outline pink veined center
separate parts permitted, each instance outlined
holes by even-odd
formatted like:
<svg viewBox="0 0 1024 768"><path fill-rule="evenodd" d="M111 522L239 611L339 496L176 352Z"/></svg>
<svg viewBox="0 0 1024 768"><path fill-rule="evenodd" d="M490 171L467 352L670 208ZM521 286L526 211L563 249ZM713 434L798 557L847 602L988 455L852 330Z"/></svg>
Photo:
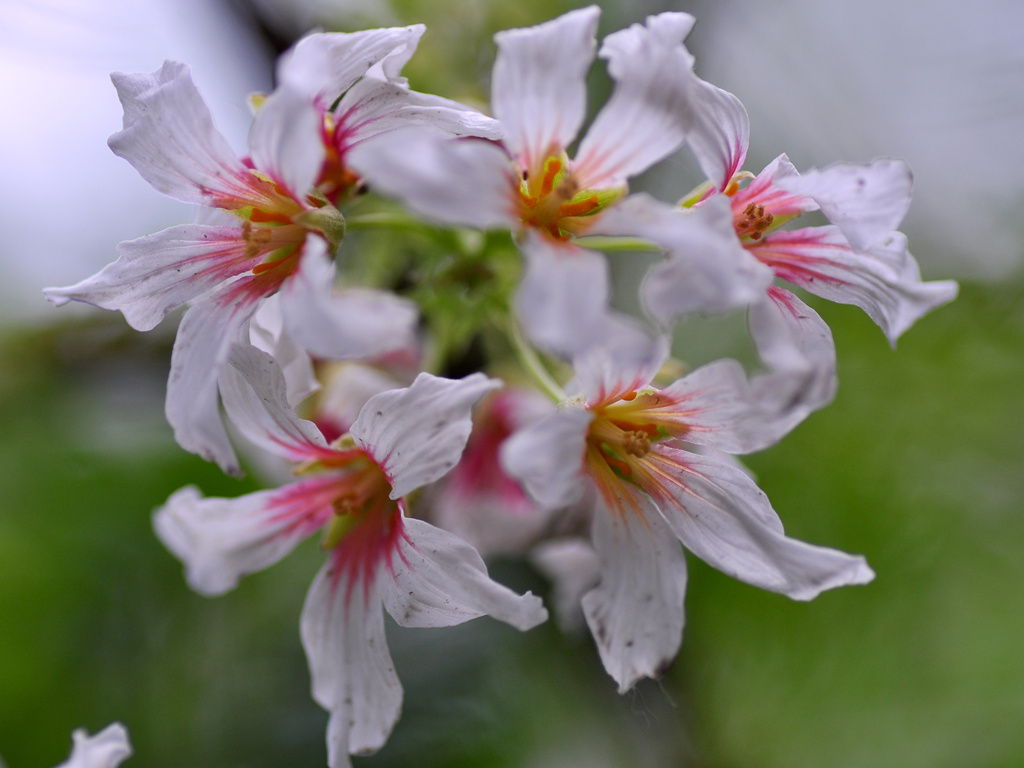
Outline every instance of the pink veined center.
<svg viewBox="0 0 1024 768"><path fill-rule="evenodd" d="M383 563L390 567L394 555L399 552L399 543L404 534L402 523L401 503L390 498L391 484L384 472L373 458L359 448L333 451L328 455L321 454L311 463L302 467L301 472L320 470L337 472L337 479L332 485L332 516L325 525L322 547L330 551L335 588L344 579L347 591L346 600L351 600L356 586L361 584L366 600L379 567Z"/></svg>
<svg viewBox="0 0 1024 768"><path fill-rule="evenodd" d="M681 438L689 429L664 408L676 404L666 393L655 390L630 392L611 404L599 404L592 409L593 416L586 439L585 465L609 508L622 514L640 511L631 502L631 497L619 491L623 483L635 485L645 491L652 473L652 450L658 441L668 438Z"/></svg>

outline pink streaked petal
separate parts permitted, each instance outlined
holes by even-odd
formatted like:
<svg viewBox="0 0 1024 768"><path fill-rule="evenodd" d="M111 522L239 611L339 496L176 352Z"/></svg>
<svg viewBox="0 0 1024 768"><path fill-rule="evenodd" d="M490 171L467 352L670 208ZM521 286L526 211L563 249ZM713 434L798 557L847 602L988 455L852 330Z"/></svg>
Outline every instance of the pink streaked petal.
<svg viewBox="0 0 1024 768"><path fill-rule="evenodd" d="M753 404L753 397L743 368L736 360L724 359L704 365L655 394L664 405L655 403L644 411L645 416L667 426L670 434L686 442L729 453L746 453L764 447L758 437L750 434L748 422ZM678 432L671 425L678 425Z"/></svg>
<svg viewBox="0 0 1024 768"><path fill-rule="evenodd" d="M298 543L323 527L333 514L332 502L338 494L337 480L332 477L320 477L273 490L259 492L232 499L203 497L195 487L188 486L176 492L154 514L153 524L157 535L167 548L184 563L188 583L196 591L205 595L218 595L233 589L242 577L270 566L291 552Z"/></svg>
<svg viewBox="0 0 1024 768"><path fill-rule="evenodd" d="M889 237L865 252L854 251L838 227L827 226L773 233L760 242L748 244L748 249L759 259L770 266L776 275L823 298L860 307L882 328L891 344L919 318L936 307L955 298L958 286L952 281L922 282L916 263L908 250L905 236L898 232L890 232Z"/></svg>
<svg viewBox="0 0 1024 768"><path fill-rule="evenodd" d="M679 317L693 313L722 313L744 307L759 297L772 281L772 273L745 250L736 236L732 210L725 196L717 196L690 210L663 203L641 193L627 198L601 215L594 233L642 237L654 241L666 251L666 260L651 267L644 280L641 291L646 309L666 329Z"/></svg>
<svg viewBox="0 0 1024 768"><path fill-rule="evenodd" d="M431 95L416 93L396 84L367 77L355 85L344 96L335 111L335 117L338 127L334 138L338 151L344 156L351 147L380 135L407 128L422 129L443 137L478 137L495 140L501 138L502 128L497 121L456 102Z"/></svg>
<svg viewBox="0 0 1024 768"><path fill-rule="evenodd" d="M683 13L665 13L648 17L644 26L636 24L605 37L599 55L608 61L609 72L616 82L615 90L590 127L576 155L574 171L581 188L612 188L624 185L627 179L640 173L676 150L683 142L692 121L687 97L694 59L681 43L693 26L694 17Z"/></svg>
<svg viewBox="0 0 1024 768"><path fill-rule="evenodd" d="M698 78L692 78L689 94L693 122L687 140L703 172L719 192L724 192L736 174L742 169L749 143L749 118L740 100L732 94Z"/></svg>
<svg viewBox="0 0 1024 768"><path fill-rule="evenodd" d="M818 209L817 203L810 197L790 192L785 186L788 181L800 176L786 155L782 154L765 167L749 184L731 197L732 210L738 215L750 204L763 205L766 211L777 217L790 217Z"/></svg>
<svg viewBox="0 0 1024 768"><path fill-rule="evenodd" d="M592 413L582 408L565 406L515 433L502 444L500 451L500 461L505 471L520 482L535 501L544 509L556 509L568 506L581 498L585 489L583 460L585 455L587 431L593 417Z"/></svg>
<svg viewBox="0 0 1024 768"><path fill-rule="evenodd" d="M595 5L567 13L553 20L531 28L508 30L495 35L498 51L492 76L491 103L494 114L504 127L506 147L522 168L534 170L548 155L557 155L566 149L576 136L584 118L586 106L586 76L594 57L595 37L600 11Z"/></svg>
<svg viewBox="0 0 1024 768"><path fill-rule="evenodd" d="M644 482L672 530L689 550L722 572L758 587L784 594L796 600L810 600L825 590L847 585L867 583L875 577L862 556L852 556L836 550L811 545L785 536L781 523L766 496L746 473L734 466L706 457L658 444L647 457L650 476Z"/></svg>
<svg viewBox="0 0 1024 768"><path fill-rule="evenodd" d="M298 269L283 286L279 294L284 325L289 334L313 355L332 360L367 359L415 345L418 313L416 305L389 292L364 289L334 290L335 264L327 255L326 246L320 238L311 238L301 258Z"/></svg>
<svg viewBox="0 0 1024 768"><path fill-rule="evenodd" d="M618 684L620 693L624 693L642 678L661 676L675 656L681 644L684 621L683 606L687 577L684 553L669 528L646 496L628 484L623 484L625 491L633 497L633 505L639 512L620 513L601 508L595 516L592 537L601 562L600 584L583 597L582 606L606 670Z"/></svg>
<svg viewBox="0 0 1024 768"><path fill-rule="evenodd" d="M305 197L319 176L325 157L325 149L322 138L323 118L319 109L302 89L290 87L286 84L278 87L260 106L251 128L249 138L250 152L254 165L288 193L295 200L304 206Z"/></svg>
<svg viewBox="0 0 1024 768"><path fill-rule="evenodd" d="M397 500L416 489L439 479L458 463L472 428L471 412L474 406L486 393L502 386L501 382L479 373L458 380L446 379L421 372L409 388L382 392L368 400L350 430L357 444L375 459L392 484L391 498Z"/></svg>
<svg viewBox="0 0 1024 768"><path fill-rule="evenodd" d="M507 228L518 224L518 180L514 176L508 157L500 147L482 140L459 140L443 139L426 130L418 129L386 133L352 147L347 163L367 180L371 188L398 198L416 213L441 224L470 226L484 229Z"/></svg>
<svg viewBox="0 0 1024 768"><path fill-rule="evenodd" d="M834 398L837 387L835 347L830 329L815 312L791 292L774 285L761 301L751 306L748 317L750 330L761 359L768 370L755 376L750 383L759 414L755 422L761 439L751 446L751 450L758 450L774 443L802 421L806 416L830 403Z"/></svg>
<svg viewBox="0 0 1024 768"><path fill-rule="evenodd" d="M210 113L192 80L189 67L178 62L166 61L160 69L151 74L113 73L112 79L124 108L124 128L110 137L107 143L114 153L128 160L150 184L163 193L185 202L231 208L241 207L253 198L253 176L237 157L221 134L215 129Z"/></svg>
<svg viewBox="0 0 1024 768"><path fill-rule="evenodd" d="M817 202L825 216L842 231L852 248L857 251L867 250L887 239L892 231L897 228L908 210L911 202L912 174L906 162L885 157L866 164L838 164L822 170L812 169L799 176L778 180L778 184L792 193L811 197Z"/></svg>
<svg viewBox="0 0 1024 768"><path fill-rule="evenodd" d="M524 233L521 249L527 263L515 299L516 314L521 327L530 340L546 350L564 357L571 357L584 351L606 337L611 316L608 268L603 255L567 242L555 241L543 234L531 230Z"/></svg>
<svg viewBox="0 0 1024 768"><path fill-rule="evenodd" d="M277 361L252 345L234 344L220 379L221 397L229 417L243 435L256 445L274 454L296 462L333 455L320 432L312 422L298 418L288 401L286 380Z"/></svg>
<svg viewBox="0 0 1024 768"><path fill-rule="evenodd" d="M300 631L310 670L313 699L330 713L327 731L328 764L330 768L349 768L349 754L371 754L384 745L400 715L402 691L387 645L379 586L375 584L348 584L348 572L330 558L315 578L305 601L300 621ZM353 599L356 594L366 599Z"/></svg>
<svg viewBox="0 0 1024 768"><path fill-rule="evenodd" d="M44 294L58 307L70 300L85 302L104 309L120 310L129 324L137 330L148 331L157 325L168 312L200 296L226 280L251 270L263 256L248 255L240 227L193 225L181 225L144 237L118 244L119 258L95 275L73 286L44 289Z"/></svg>
<svg viewBox="0 0 1024 768"><path fill-rule="evenodd" d="M518 595L490 578L483 560L474 548L459 538L420 520L408 518L405 522L406 536L400 543L401 557L393 562L390 577L381 575L381 592L386 609L399 625L409 627L435 627L456 625L480 616L489 615L524 632L545 621L548 615L539 598L529 593Z"/></svg>
<svg viewBox="0 0 1024 768"><path fill-rule="evenodd" d="M69 759L55 768L115 768L132 755L132 749L130 745L126 728L119 723L113 723L91 737L84 729L77 729L72 733L73 747Z"/></svg>
<svg viewBox="0 0 1024 768"><path fill-rule="evenodd" d="M609 335L603 343L594 346L573 360L575 376L568 386L569 391L583 393L588 408L592 410L617 401L637 390L648 387L668 357L670 340L667 336L652 337L634 327L619 326L618 332Z"/></svg>

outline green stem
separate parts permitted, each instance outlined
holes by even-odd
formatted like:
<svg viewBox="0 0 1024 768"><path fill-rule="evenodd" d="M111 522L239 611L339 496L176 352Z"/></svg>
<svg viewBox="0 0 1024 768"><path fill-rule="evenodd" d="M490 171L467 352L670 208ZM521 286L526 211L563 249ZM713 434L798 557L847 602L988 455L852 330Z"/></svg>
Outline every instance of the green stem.
<svg viewBox="0 0 1024 768"><path fill-rule="evenodd" d="M540 387L554 402L558 403L566 399L566 394L553 378L541 361L536 352L524 339L517 324L513 321L509 321L509 334L518 357L522 365Z"/></svg>

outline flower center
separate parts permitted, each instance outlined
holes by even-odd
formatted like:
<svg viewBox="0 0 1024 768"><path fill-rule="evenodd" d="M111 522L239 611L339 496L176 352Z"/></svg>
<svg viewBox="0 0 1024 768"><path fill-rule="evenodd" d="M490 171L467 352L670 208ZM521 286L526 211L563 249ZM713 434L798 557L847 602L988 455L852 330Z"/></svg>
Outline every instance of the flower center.
<svg viewBox="0 0 1024 768"><path fill-rule="evenodd" d="M735 218L735 227L738 237L758 241L771 226L775 219L773 214L766 211L764 205L751 203Z"/></svg>
<svg viewBox="0 0 1024 768"><path fill-rule="evenodd" d="M579 190L579 186L564 158L551 156L546 159L539 173L524 171L519 190L520 219L526 224L546 232L556 239L563 240L585 228L587 223L573 220L594 213L604 205L600 195L590 190Z"/></svg>

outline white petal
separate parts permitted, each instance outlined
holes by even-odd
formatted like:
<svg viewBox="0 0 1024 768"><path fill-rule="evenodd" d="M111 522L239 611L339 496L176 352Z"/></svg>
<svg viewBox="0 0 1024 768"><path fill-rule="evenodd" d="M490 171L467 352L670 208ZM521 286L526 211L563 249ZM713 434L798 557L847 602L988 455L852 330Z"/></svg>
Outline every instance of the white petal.
<svg viewBox="0 0 1024 768"><path fill-rule="evenodd" d="M385 372L371 366L357 363L350 363L331 367L326 372L322 391L318 401L317 422L326 421L331 424L342 434L348 431L357 418L361 409L370 398L383 391L400 388L405 382Z"/></svg>
<svg viewBox="0 0 1024 768"><path fill-rule="evenodd" d="M752 412L756 412L754 399L742 366L734 360L722 359L700 367L662 390L658 398L667 404L652 408L645 412L687 427L681 439L688 443L730 453L746 453L766 447L761 425L751 423Z"/></svg>
<svg viewBox="0 0 1024 768"><path fill-rule="evenodd" d="M695 23L693 17L683 13L665 13L647 18L645 26L636 24L605 37L599 55L607 60L609 72L616 82L615 90L590 127L576 155L574 169L582 188L617 187L673 152L682 144L692 120L688 113L687 97L694 59L681 43Z"/></svg>
<svg viewBox="0 0 1024 768"><path fill-rule="evenodd" d="M247 334L247 322L257 306L246 297L230 294L231 285L193 304L185 314L179 326L172 353L170 374L168 379L165 415L174 430L175 438L181 447L219 465L228 474L240 475L240 468L221 419L218 392L218 381L233 343L243 341Z"/></svg>
<svg viewBox="0 0 1024 768"><path fill-rule="evenodd" d="M306 87L316 94L319 102L328 107L340 96L347 91L374 66L389 56L396 56L395 63L400 67L411 57L425 28L422 24L408 27L376 29L349 33L314 33L299 41L290 52L284 55L278 67L278 81ZM398 51L402 53L401 58L397 58Z"/></svg>
<svg viewBox="0 0 1024 768"><path fill-rule="evenodd" d="M515 299L515 305L518 321L529 339L546 350L564 357L571 357L584 351L606 337L610 315L608 267L602 254L569 243L557 242L537 232L527 231L520 248L527 262Z"/></svg>
<svg viewBox="0 0 1024 768"><path fill-rule="evenodd" d="M225 408L232 421L243 435L253 443L274 454L296 461L302 461L317 453L317 449L327 446L323 437L314 423L298 418L289 402L286 381L278 363L266 353L251 345L235 344L231 349L229 359L220 377L220 390Z"/></svg>
<svg viewBox="0 0 1024 768"><path fill-rule="evenodd" d="M516 432L504 442L500 450L501 465L509 475L519 480L538 504L547 509L556 509L573 503L581 497L585 487L583 469L587 431L594 415L583 408L565 406L548 415L531 425Z"/></svg>
<svg viewBox="0 0 1024 768"><path fill-rule="evenodd" d="M261 105L255 117L249 136L250 152L254 165L301 203L319 176L325 157L323 138L323 118L317 106L302 90L281 85Z"/></svg>
<svg viewBox="0 0 1024 768"><path fill-rule="evenodd" d="M334 112L336 121L342 127L339 150L343 153L357 144L383 134L407 128L424 130L442 137L480 137L494 140L502 138L501 123L462 104L435 96L414 92L393 83L367 77L355 85L345 95Z"/></svg>
<svg viewBox="0 0 1024 768"><path fill-rule="evenodd" d="M654 338L625 326L619 326L617 333L610 334L606 340L573 359L575 378L568 384L568 392L580 392L585 396L587 405L592 408L610 402L616 401L638 389L647 387L667 359L669 351L669 338L664 336Z"/></svg>
<svg viewBox="0 0 1024 768"><path fill-rule="evenodd" d="M664 480L665 499L655 499L671 528L689 550L724 573L770 591L779 592L797 600L810 600L825 590L846 585L868 583L875 576L862 557L808 544L785 536L780 522L765 495L743 471L710 458L670 448L661 443L647 457L662 462L663 470L673 474L673 480Z"/></svg>
<svg viewBox="0 0 1024 768"><path fill-rule="evenodd" d="M529 553L530 562L553 583L551 599L556 622L563 632L575 634L583 630L585 622L581 604L582 597L599 583L600 575L600 559L590 543L579 539L558 539L543 541Z"/></svg>
<svg viewBox="0 0 1024 768"><path fill-rule="evenodd" d="M650 267L641 290L646 308L663 327L668 327L678 318L689 313L723 313L743 307L761 296L772 280L771 270L751 256L742 246L735 231L732 211L725 196L714 197L698 207L688 210L662 203L644 194L630 196L601 216L598 226L600 233L637 236L652 240L665 249L667 260Z"/></svg>
<svg viewBox="0 0 1024 768"><path fill-rule="evenodd" d="M429 627L452 626L483 615L489 615L522 631L527 630L546 620L548 615L540 599L530 593L519 595L489 578L484 561L474 548L455 536L420 520L406 519L405 524L406 537L400 542L400 558L393 561L391 575L381 575L381 591L386 609L399 625L409 627Z"/></svg>
<svg viewBox="0 0 1024 768"><path fill-rule="evenodd" d="M778 181L779 186L791 192L812 197L832 223L839 227L855 251L864 251L876 245L898 227L909 208L911 199L912 175L906 163L900 160L885 158L861 165L840 164L821 170L813 169L799 176Z"/></svg>
<svg viewBox="0 0 1024 768"><path fill-rule="evenodd" d="M205 595L219 595L233 589L242 577L270 566L291 552L298 543L323 527L333 514L332 500L338 495L334 479L328 477L309 480L278 489L254 493L233 499L203 497L195 487L188 486L176 492L155 512L153 523L157 535L167 548L185 564L187 582L196 591Z"/></svg>
<svg viewBox="0 0 1024 768"><path fill-rule="evenodd" d="M95 275L72 286L43 289L46 297L59 306L70 300L85 302L104 309L120 310L129 324L137 330L148 331L157 325L167 313L237 275L249 271L263 257L245 255L246 246L239 227L192 225L181 225L144 237L118 244L119 258Z"/></svg>
<svg viewBox="0 0 1024 768"><path fill-rule="evenodd" d="M902 233L893 231L865 252L854 251L838 228L827 226L775 232L761 242L750 245L750 250L780 277L826 299L860 306L885 333L891 344L919 318L936 307L952 300L957 295L957 284L952 281L922 282L916 263L907 249L907 241Z"/></svg>
<svg viewBox="0 0 1024 768"><path fill-rule="evenodd" d="M749 118L741 102L734 95L698 78L692 78L689 95L693 121L687 140L702 170L718 191L724 191L734 176L743 167L749 143Z"/></svg>
<svg viewBox="0 0 1024 768"><path fill-rule="evenodd" d="M584 614L596 642L605 668L618 684L622 694L642 678L660 676L677 654L681 644L684 621L683 605L686 583L686 565L683 551L662 518L640 491L626 485L643 515L630 511L623 514L602 508L594 517L593 541L601 561L601 580L599 585L583 597Z"/></svg>
<svg viewBox="0 0 1024 768"><path fill-rule="evenodd" d="M333 768L349 765L348 754L370 754L383 746L400 715L402 692L387 646L379 587L358 582L350 583L344 571L335 572L336 565L329 560L316 576L305 601L300 622L300 630L311 673L313 699L330 713L327 733L328 765Z"/></svg>
<svg viewBox="0 0 1024 768"><path fill-rule="evenodd" d="M384 291L350 289L339 292L334 292L335 263L327 257L325 245L319 238L310 238L298 269L282 287L279 295L285 328L293 338L315 356L336 360L366 359L415 345L418 312L416 306L411 302Z"/></svg>
<svg viewBox="0 0 1024 768"><path fill-rule="evenodd" d="M518 223L518 180L514 176L508 157L498 146L481 140L444 140L424 130L407 130L384 134L354 146L348 158L349 165L368 181L370 188L397 198L416 213L442 224L471 226L486 229L510 227Z"/></svg>
<svg viewBox="0 0 1024 768"><path fill-rule="evenodd" d="M166 61L160 69L151 74L113 73L112 79L124 108L124 129L110 136L108 144L114 153L128 160L148 182L161 192L185 202L209 205L225 198L232 200L251 198L250 182L251 174L233 152L225 139L214 127L210 113L192 80L189 67L178 62Z"/></svg>
<svg viewBox="0 0 1024 768"><path fill-rule="evenodd" d="M595 36L600 11L595 5L567 13L553 20L531 28L508 30L495 34L498 51L492 76L492 110L505 129L505 145L523 168L533 169L550 154L558 155L573 141L584 118L586 103L586 76L592 62L596 45Z"/></svg>
<svg viewBox="0 0 1024 768"><path fill-rule="evenodd" d="M472 429L471 413L474 406L487 392L501 387L502 383L478 373L458 380L446 379L421 372L409 388L379 393L367 402L350 430L358 445L372 455L392 482L391 498L397 500L414 490L438 479L452 469L458 462Z"/></svg>
<svg viewBox="0 0 1024 768"><path fill-rule="evenodd" d="M115 768L133 754L125 727L119 723L113 723L95 735L90 737L84 729L78 729L73 732L73 749L68 759L55 768Z"/></svg>
<svg viewBox="0 0 1024 768"><path fill-rule="evenodd" d="M826 406L833 400L837 387L835 347L830 330L817 313L789 291L774 286L761 301L752 305L747 319L760 357L769 371L753 377L751 388L763 420L763 443L750 446L749 450L758 450L780 439L812 412Z"/></svg>
<svg viewBox="0 0 1024 768"><path fill-rule="evenodd" d="M297 343L293 337L284 330L280 307L280 293L267 297L262 303L250 322L250 342L257 348L267 353L277 361L281 368L287 385L288 402L293 408L311 394L319 390L321 385L316 376L311 358L307 351Z"/></svg>

